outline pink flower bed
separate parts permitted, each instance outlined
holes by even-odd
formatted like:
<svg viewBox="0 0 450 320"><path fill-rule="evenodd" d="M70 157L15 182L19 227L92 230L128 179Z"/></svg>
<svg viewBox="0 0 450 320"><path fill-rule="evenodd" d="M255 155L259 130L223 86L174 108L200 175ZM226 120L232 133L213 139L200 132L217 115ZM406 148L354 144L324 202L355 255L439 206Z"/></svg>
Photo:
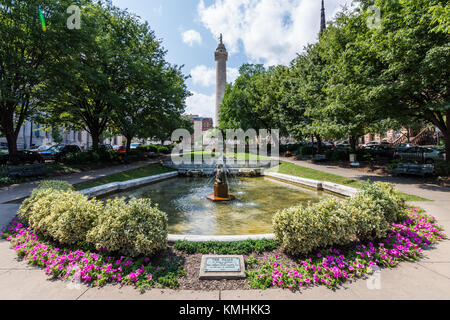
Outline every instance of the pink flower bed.
<svg viewBox="0 0 450 320"><path fill-rule="evenodd" d="M375 267L394 267L401 261L413 261L419 258L423 250L446 237L434 218L425 214L420 208L407 207L406 219L402 222L392 225L391 230L385 239L376 243L358 244L349 249L326 248L300 260L296 268L286 267L276 254L270 259L257 262L260 268L247 273L250 287L264 289L272 286L295 290L308 285L325 285L332 288L348 279L360 277L371 273ZM54 278L80 282L96 286L100 286L109 283L132 284L141 287L154 286L157 282L163 286L175 288L178 284L176 277L184 274L181 261L170 261L157 266L151 265L149 257L131 258L121 256L117 257L108 255L104 250L100 252L63 249L43 241L16 217L3 233L10 242L13 249L31 265L43 267L48 275Z"/></svg>
<svg viewBox="0 0 450 320"><path fill-rule="evenodd" d="M52 277L60 279L100 286L109 283L133 284L140 288L154 286L156 282L165 287L178 287L176 275L183 275L181 260L173 261L164 261L161 265L155 266L150 263L150 258L142 257L134 259L122 256L118 257L111 256L102 250L98 252L62 249L41 240L31 229L25 226L17 216L2 234L9 234L6 238L19 256L24 258L29 264L45 268L45 272Z"/></svg>
<svg viewBox="0 0 450 320"><path fill-rule="evenodd" d="M401 223L393 224L390 231L385 239L377 243L359 244L349 249L342 249L330 248L321 250L310 256L299 261L299 266L294 268L285 266L276 254L271 259L260 261L260 268L248 273L250 284L253 288L264 289L270 287L281 287L295 290L308 285L325 285L332 288L349 279L363 276L372 273L376 267L394 267L401 261L413 261L418 259L424 249L447 237L436 224L435 218L425 214L423 210L412 207L406 207L406 219Z"/></svg>

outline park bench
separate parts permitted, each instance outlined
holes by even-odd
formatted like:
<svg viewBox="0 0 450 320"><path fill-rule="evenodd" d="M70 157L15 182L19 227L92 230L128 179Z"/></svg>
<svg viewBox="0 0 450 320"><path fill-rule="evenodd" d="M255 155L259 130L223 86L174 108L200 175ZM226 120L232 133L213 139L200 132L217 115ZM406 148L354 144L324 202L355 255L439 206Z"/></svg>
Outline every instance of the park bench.
<svg viewBox="0 0 450 320"><path fill-rule="evenodd" d="M418 175L422 176L431 175L434 173L434 165L430 164L410 164L406 163L404 164L399 164L396 168L391 171L394 175L405 174Z"/></svg>
<svg viewBox="0 0 450 320"><path fill-rule="evenodd" d="M34 164L30 165L10 166L8 166L8 176L13 177L20 178L33 177L42 176L46 176L47 174L47 170L44 164Z"/></svg>

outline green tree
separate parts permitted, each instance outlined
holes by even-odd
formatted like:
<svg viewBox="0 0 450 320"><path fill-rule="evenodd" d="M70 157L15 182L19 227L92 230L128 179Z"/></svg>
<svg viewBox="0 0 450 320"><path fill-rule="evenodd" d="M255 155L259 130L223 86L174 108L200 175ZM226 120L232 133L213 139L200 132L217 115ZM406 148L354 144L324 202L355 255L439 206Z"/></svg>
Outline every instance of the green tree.
<svg viewBox="0 0 450 320"><path fill-rule="evenodd" d="M36 90L49 76L50 65L64 55L67 49L71 47L77 36L75 30L68 30L66 23L67 17L66 10L71 4L81 5L87 1L76 1L30 0L24 1L0 0L0 127L7 140L10 154L14 156L17 152L17 139L21 127L28 116L37 110L40 101L36 95ZM47 26L44 30L40 19L39 8L42 12Z"/></svg>
<svg viewBox="0 0 450 320"><path fill-rule="evenodd" d="M97 150L101 135L110 123L112 112L121 102L121 96L125 91L132 75L127 68L129 60L133 58L128 49L136 40L134 30L136 18L125 11L112 6L109 2L103 3L99 2L94 4L88 4L82 8L82 28L78 30L79 40L74 48L65 56L59 59L52 71L54 76L46 82L45 93L51 92L45 96L49 113L57 121L80 127L88 131L92 138L93 149Z"/></svg>
<svg viewBox="0 0 450 320"><path fill-rule="evenodd" d="M383 15L380 28L373 31L369 38L371 50L377 53L378 58L384 66L379 78L379 84L375 86L371 93L379 101L378 107L388 115L399 118L406 117L412 117L420 121L427 121L440 129L444 137L447 155L450 155L450 97L449 93L450 83L450 34L448 28L448 1L436 0L378 0L374 2L381 10ZM368 1L363 1L363 5L368 5Z"/></svg>

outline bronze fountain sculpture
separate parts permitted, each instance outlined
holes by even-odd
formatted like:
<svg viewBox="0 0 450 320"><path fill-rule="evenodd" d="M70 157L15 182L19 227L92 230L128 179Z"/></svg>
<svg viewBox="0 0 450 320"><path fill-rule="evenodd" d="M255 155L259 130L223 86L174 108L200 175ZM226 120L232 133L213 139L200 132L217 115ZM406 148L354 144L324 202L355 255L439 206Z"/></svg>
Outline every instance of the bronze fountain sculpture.
<svg viewBox="0 0 450 320"><path fill-rule="evenodd" d="M235 195L229 194L228 185L226 177L226 171L223 167L223 165L219 165L217 168L216 173L216 177L214 185L214 193L211 194L207 196L207 199L213 201L230 201L235 199Z"/></svg>

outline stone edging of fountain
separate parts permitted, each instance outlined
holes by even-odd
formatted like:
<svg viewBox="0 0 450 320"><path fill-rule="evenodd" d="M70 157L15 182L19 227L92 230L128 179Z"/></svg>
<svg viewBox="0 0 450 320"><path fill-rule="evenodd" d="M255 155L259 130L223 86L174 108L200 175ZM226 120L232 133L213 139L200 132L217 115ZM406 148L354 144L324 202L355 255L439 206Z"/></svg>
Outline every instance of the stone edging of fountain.
<svg viewBox="0 0 450 320"><path fill-rule="evenodd" d="M115 182L91 188L80 190L79 192L85 195L93 197L112 193L117 191L130 189L136 187L156 182L164 180L178 176L178 172L175 171L152 176L146 177L120 182Z"/></svg>
<svg viewBox="0 0 450 320"><path fill-rule="evenodd" d="M285 174L278 173L272 172L264 172L264 176L271 177L282 180L299 184L314 188L318 190L322 190L330 192L349 197L353 197L358 193L358 189L337 184L329 182L320 181L298 177Z"/></svg>
<svg viewBox="0 0 450 320"><path fill-rule="evenodd" d="M137 179L120 182L115 182L79 191L85 195L93 197L112 193L120 190L124 190L152 183L172 178L178 176L178 172L176 171ZM303 178L289 175L272 172L264 172L263 176L270 177L314 188L318 190L323 190L350 197L353 197L358 191L358 189L332 183ZM261 240L265 239L274 240L275 234L236 235L217 236L211 235L180 235L168 234L168 242L173 243L177 241L202 242L212 241L225 242L236 242L248 240Z"/></svg>

